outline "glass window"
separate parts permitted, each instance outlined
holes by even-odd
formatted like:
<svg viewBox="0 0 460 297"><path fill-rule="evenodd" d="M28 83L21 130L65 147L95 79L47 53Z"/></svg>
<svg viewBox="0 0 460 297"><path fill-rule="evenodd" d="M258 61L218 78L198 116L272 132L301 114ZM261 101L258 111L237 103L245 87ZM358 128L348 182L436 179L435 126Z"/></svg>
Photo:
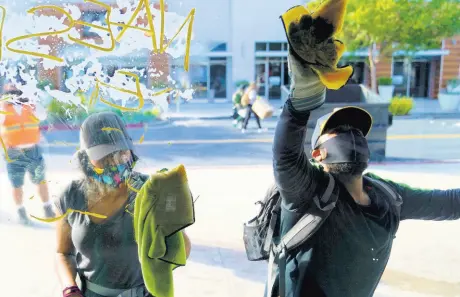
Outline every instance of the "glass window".
<svg viewBox="0 0 460 297"><path fill-rule="evenodd" d="M210 51L213 52L218 52L227 51L227 43L220 43L212 47Z"/></svg>
<svg viewBox="0 0 460 297"><path fill-rule="evenodd" d="M265 43L261 43L257 42L255 47L255 51L266 51L267 49L267 43L263 42Z"/></svg>
<svg viewBox="0 0 460 297"><path fill-rule="evenodd" d="M106 26L105 22L106 12L104 11L85 11L83 12L82 13L81 20L88 23L99 22L103 23L101 24ZM81 32L83 37L88 38L94 38L99 37L99 31L101 30L90 28L92 27L86 26L82 26Z"/></svg>
<svg viewBox="0 0 460 297"><path fill-rule="evenodd" d="M282 43L269 43L269 51L282 51Z"/></svg>
<svg viewBox="0 0 460 297"><path fill-rule="evenodd" d="M227 90L226 86L227 82L227 74L226 76L227 66L225 62L223 63L215 64L211 64L210 67L210 97L213 98L226 98L227 96Z"/></svg>
<svg viewBox="0 0 460 297"><path fill-rule="evenodd" d="M404 75L404 62L394 62L393 67L393 74L394 76L399 75Z"/></svg>

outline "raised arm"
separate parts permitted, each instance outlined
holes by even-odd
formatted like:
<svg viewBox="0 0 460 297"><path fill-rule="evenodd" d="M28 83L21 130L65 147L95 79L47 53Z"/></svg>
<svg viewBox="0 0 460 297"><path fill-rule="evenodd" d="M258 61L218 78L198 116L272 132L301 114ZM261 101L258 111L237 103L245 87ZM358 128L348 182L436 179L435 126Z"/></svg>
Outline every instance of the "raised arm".
<svg viewBox="0 0 460 297"><path fill-rule="evenodd" d="M273 164L275 180L282 197L284 206L291 210L299 208L306 202L304 198L308 197L314 190L316 186L315 181L315 169L310 162L304 150L304 146L308 121L310 114L310 110L302 111L296 111L293 106L290 99L286 103L280 116L275 132L273 148Z"/></svg>
<svg viewBox="0 0 460 297"><path fill-rule="evenodd" d="M435 189L430 190L417 188L413 188L405 184L395 183L394 185L402 197L403 202L401 210L401 219L430 220L438 221L447 220L456 220L460 218L460 189L439 190Z"/></svg>

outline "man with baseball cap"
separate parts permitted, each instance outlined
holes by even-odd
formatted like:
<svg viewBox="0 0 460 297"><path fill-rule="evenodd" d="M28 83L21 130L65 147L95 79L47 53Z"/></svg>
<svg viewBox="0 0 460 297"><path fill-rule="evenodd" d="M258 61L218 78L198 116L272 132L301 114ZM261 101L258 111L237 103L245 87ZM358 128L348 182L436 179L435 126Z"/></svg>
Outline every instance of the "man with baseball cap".
<svg viewBox="0 0 460 297"><path fill-rule="evenodd" d="M333 22L326 22L317 15L338 16L333 9L343 9L344 0L328 1L312 15L307 12L299 16L297 12L307 11L299 5L285 13L283 22L292 17L293 22L285 27L290 47L288 57L291 80L291 92L280 116L275 132L273 151L273 164L276 186L280 194L281 204L280 224L277 236L282 239L306 215L311 214L324 219L324 213L329 212L323 223L308 240L278 257L283 260L283 268L280 264L275 284L267 283L267 296L316 297L369 297L373 295L387 264L399 222L407 219L430 220L452 220L460 218L460 190L429 190L415 189L403 184L383 179L373 174L364 173L368 165L370 154L366 137L372 126L372 117L364 109L351 106L337 109L319 119L311 140L311 160L304 150L307 125L311 111L322 106L325 101L326 88L335 89L342 87L348 79L344 74L351 75L350 69L337 69L335 65L343 51L343 44L333 38L334 28L320 32L320 27L332 26ZM325 192L336 198L333 203L325 196ZM312 46L322 48L321 54ZM279 244L275 241L277 250L284 241ZM313 37L307 38L313 32ZM334 61L327 61L325 57Z"/></svg>
<svg viewBox="0 0 460 297"><path fill-rule="evenodd" d="M48 219L55 216L52 206L49 200L49 192L48 185L46 181L46 167L42 149L40 145L41 134L39 124L36 119L35 106L29 102L29 98L25 97L22 92L13 83L9 82L3 86L3 96L9 98L0 102L0 135L2 142L6 149L6 167L9 179L12 186L12 195L17 208L18 218L20 223L26 225L31 225L26 209L23 204L23 190L25 175L29 173L31 182L36 185L39 196L43 204L43 210L44 214Z"/></svg>

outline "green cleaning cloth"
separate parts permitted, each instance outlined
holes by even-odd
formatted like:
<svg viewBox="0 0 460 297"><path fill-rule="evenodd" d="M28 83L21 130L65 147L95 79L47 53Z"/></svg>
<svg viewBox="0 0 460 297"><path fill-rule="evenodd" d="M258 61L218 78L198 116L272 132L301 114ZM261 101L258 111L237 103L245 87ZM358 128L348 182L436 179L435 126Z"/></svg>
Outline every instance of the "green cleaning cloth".
<svg viewBox="0 0 460 297"><path fill-rule="evenodd" d="M174 297L173 269L186 264L186 251L183 233L179 231L195 222L193 199L190 191L184 166L180 165L176 169L154 173L144 184L137 194L134 209L134 224L135 238L138 245L138 253L144 280L147 289L155 297Z"/></svg>

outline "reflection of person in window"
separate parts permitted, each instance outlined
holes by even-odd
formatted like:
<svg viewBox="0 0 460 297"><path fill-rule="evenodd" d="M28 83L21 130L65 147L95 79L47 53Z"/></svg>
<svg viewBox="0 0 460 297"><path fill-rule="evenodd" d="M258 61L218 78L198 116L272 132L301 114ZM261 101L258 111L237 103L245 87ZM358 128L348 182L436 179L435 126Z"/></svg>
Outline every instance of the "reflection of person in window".
<svg viewBox="0 0 460 297"><path fill-rule="evenodd" d="M80 133L80 144L81 150L77 153L79 166L82 172L82 178L71 181L55 204L59 214L66 213L68 209L80 210L107 216L103 219L76 212L71 213L57 223L57 253L56 257L57 271L64 290L63 297L92 297L119 296L152 297L145 287L138 251L138 247L135 241L133 219L135 193L132 189L140 189L149 177L133 170L133 167L138 158L134 152L133 143L120 117L111 111L90 115L82 125ZM191 247L190 241L183 231L187 258ZM78 288L75 279L78 272L82 283L82 288ZM104 127L110 127L118 130L106 132L100 130Z"/></svg>
<svg viewBox="0 0 460 297"><path fill-rule="evenodd" d="M262 130L260 120L257 114L252 110L252 106L257 98L257 94L258 88L257 83L254 82L250 84L250 85L247 89L242 99L243 104L247 104L246 109L246 115L243 126L242 131L242 133L245 133L251 116L253 113L255 118L259 129L258 130L259 134Z"/></svg>

